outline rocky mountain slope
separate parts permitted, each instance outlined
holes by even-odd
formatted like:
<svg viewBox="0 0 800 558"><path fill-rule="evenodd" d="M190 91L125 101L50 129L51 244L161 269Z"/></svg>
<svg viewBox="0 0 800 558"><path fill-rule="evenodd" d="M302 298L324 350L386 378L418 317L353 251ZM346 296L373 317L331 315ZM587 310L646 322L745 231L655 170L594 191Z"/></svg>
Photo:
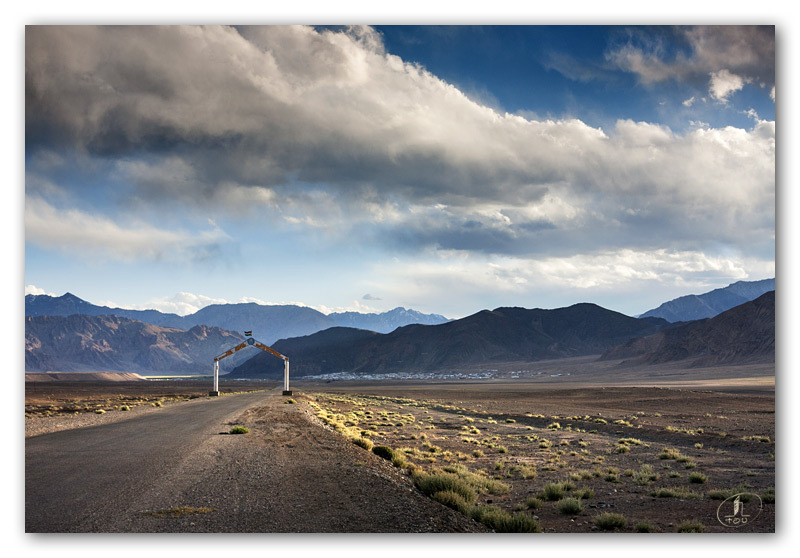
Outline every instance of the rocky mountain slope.
<svg viewBox="0 0 800 558"><path fill-rule="evenodd" d="M91 316L75 314L67 316L26 316L25 347L25 367L27 372L57 371L62 372L117 371L149 374L170 373L195 374L211 373L213 369L213 358L243 340L243 335L216 327L196 326L188 330L164 327L116 316ZM229 358L229 368L249 357L241 351L238 359Z"/></svg>
<svg viewBox="0 0 800 558"><path fill-rule="evenodd" d="M775 278L760 281L748 282L742 281L699 295L689 295L677 298L662 304L657 308L648 311L638 317L659 317L671 322L684 322L713 317L725 311L757 298L767 292L775 290Z"/></svg>
<svg viewBox="0 0 800 558"><path fill-rule="evenodd" d="M381 373L403 371L443 371L458 367L496 362L531 361L601 353L627 340L657 332L670 324L659 318L636 319L585 302L566 308L552 310L513 308L499 308L492 311L486 310L465 318L438 325L412 325L400 328L388 334L379 334L346 328L324 331L310 336L278 341L272 347L290 358L292 377L340 372L367 373ZM232 371L230 375L240 377L279 376L282 371L281 361L267 354L258 354Z"/></svg>
<svg viewBox="0 0 800 558"><path fill-rule="evenodd" d="M601 358L605 360L625 359L632 364L656 364L689 359L694 367L767 362L775 362L775 291L770 291L753 300L726 311L712 318L683 324L645 337L629 341L605 353Z"/></svg>

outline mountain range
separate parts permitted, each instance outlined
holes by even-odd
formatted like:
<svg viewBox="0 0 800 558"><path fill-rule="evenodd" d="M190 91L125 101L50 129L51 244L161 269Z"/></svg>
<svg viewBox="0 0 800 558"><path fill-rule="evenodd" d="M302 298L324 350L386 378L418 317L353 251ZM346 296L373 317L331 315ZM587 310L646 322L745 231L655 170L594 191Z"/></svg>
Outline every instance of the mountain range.
<svg viewBox="0 0 800 558"><path fill-rule="evenodd" d="M775 362L775 291L770 291L753 300L719 314L715 317L686 323L640 338L631 340L601 355L602 360L626 359L628 364L659 364L690 359L689 367L770 362Z"/></svg>
<svg viewBox="0 0 800 558"><path fill-rule="evenodd" d="M25 316L64 316L79 314L92 316L111 315L132 319L164 327L188 329L198 325L214 326L240 332L250 330L260 340L268 345L279 339L308 335L331 327L344 326L370 330L382 333L387 333L399 327L415 323L432 325L448 322L446 317L436 314L426 314L401 307L379 314L370 314L351 312L325 314L308 307L292 305L263 305L255 303L212 304L186 316L152 310L134 310L94 305L70 293L57 297L42 295L25 295Z"/></svg>
<svg viewBox="0 0 800 558"><path fill-rule="evenodd" d="M212 358L243 340L242 331L252 329L257 339L290 357L292 377L334 373L379 374L394 372L436 372L494 363L532 361L603 354L602 358L623 360L633 364L655 364L689 359L691 366L774 361L774 290L710 318L675 324L667 319L653 316L634 318L588 303L550 310L506 307L482 311L456 321L400 308L381 314L344 313L327 315L302 306L266 306L253 303L210 305L187 317L150 310L127 310L94 305L68 293L60 297L26 295L26 371L118 371L151 374L210 374ZM230 371L230 377L281 377L282 362L271 355L248 349L221 361L221 372ZM699 297L708 308L723 298L750 296L764 286L753 283L738 283ZM401 325L411 320L435 322Z"/></svg>
<svg viewBox="0 0 800 558"><path fill-rule="evenodd" d="M564 308L550 310L515 308L500 308L482 311L468 317L434 326L409 325L386 334L348 328L329 329L306 337L280 340L272 348L290 357L292 377L343 372L371 374L404 371L445 371L453 368L499 362L532 361L602 353L628 340L658 332L671 324L660 318L636 319L586 302ZM272 355L258 354L232 371L230 377L278 377L282 372L282 363Z"/></svg>
<svg viewBox="0 0 800 558"><path fill-rule="evenodd" d="M742 281L699 295L686 295L664 303L658 307L643 313L638 317L659 317L671 322L685 322L707 318L711 318L725 311L757 298L767 292L775 290L775 278L749 282Z"/></svg>

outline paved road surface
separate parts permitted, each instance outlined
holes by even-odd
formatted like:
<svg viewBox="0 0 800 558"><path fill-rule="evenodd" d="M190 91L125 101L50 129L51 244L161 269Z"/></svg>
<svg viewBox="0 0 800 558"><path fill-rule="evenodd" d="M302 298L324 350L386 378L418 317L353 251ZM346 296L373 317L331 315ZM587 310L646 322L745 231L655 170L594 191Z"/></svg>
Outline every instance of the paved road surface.
<svg viewBox="0 0 800 558"><path fill-rule="evenodd" d="M26 532L398 532L483 530L476 523L416 493L406 482L398 482L398 473L383 460L313 423L300 405L283 405L284 398L272 391L201 399L168 406L160 411L118 422L26 438ZM154 516L146 512L180 507L209 508L209 513L172 518ZM250 435L225 435L233 421L249 426Z"/></svg>

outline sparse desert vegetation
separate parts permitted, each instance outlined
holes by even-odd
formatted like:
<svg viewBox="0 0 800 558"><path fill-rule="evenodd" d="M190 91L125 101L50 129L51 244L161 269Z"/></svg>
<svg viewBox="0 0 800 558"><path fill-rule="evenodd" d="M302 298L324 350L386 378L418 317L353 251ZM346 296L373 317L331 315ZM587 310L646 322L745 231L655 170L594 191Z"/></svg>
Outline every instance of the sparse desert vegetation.
<svg viewBox="0 0 800 558"><path fill-rule="evenodd" d="M433 393L423 390L380 390L373 387L359 390L309 391L297 399L308 403L322 422L365 448L372 442L372 450L411 477L415 486L431 498L496 530L676 532L726 531L714 518L717 506L730 494L747 491L766 496L763 500L774 504L774 432L770 415L752 414L757 431L769 430L769 435L740 433L722 438L720 432L731 433L743 424L740 413L737 425L723 414L725 396L719 396L720 404L711 412L697 412L694 403L683 404L676 413L675 398L667 403L658 398L674 395L666 390L642 390L645 403L634 399L614 398L615 412L595 403L588 395L581 405L555 398L533 398L488 396L454 390ZM757 530L774 530L774 511L768 511L770 519ZM639 501L648 502L647 520L640 517ZM708 509L708 517L695 517L697 509ZM535 527L522 518L535 519Z"/></svg>

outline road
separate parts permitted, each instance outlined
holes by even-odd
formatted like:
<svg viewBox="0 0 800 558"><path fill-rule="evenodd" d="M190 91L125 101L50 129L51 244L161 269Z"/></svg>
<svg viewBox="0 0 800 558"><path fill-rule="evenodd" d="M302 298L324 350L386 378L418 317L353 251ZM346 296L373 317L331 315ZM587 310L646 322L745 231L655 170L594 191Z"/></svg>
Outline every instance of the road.
<svg viewBox="0 0 800 558"><path fill-rule="evenodd" d="M156 412L113 423L46 434L26 439L26 532L415 532L480 530L475 523L419 494L386 462L314 423L300 405L287 405L276 392L258 392L176 403ZM165 517L150 513L184 506L207 513ZM251 429L247 435L226 435L234 421Z"/></svg>

